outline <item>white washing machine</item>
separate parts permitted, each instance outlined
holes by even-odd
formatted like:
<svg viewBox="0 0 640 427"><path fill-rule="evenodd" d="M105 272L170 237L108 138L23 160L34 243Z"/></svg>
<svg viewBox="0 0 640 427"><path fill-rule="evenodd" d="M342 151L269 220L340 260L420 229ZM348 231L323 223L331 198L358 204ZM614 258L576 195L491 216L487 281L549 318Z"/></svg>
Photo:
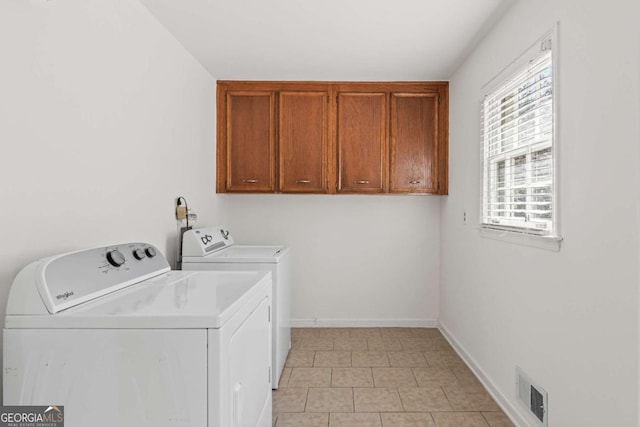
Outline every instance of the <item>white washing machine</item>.
<svg viewBox="0 0 640 427"><path fill-rule="evenodd" d="M80 251L47 258L30 264L17 275L10 290L5 320L3 388L5 405L63 405L66 427L190 427L271 426L271 274L267 272L199 272L171 271L165 258L151 244L131 243Z"/></svg>
<svg viewBox="0 0 640 427"><path fill-rule="evenodd" d="M183 236L182 251L182 270L214 270L231 271L235 270L252 271L271 271L273 280L272 299L273 316L272 323L272 387L276 390L291 344L291 307L292 277L290 255L289 249L284 246L258 246L234 245L233 239L224 228L218 226L188 230Z"/></svg>

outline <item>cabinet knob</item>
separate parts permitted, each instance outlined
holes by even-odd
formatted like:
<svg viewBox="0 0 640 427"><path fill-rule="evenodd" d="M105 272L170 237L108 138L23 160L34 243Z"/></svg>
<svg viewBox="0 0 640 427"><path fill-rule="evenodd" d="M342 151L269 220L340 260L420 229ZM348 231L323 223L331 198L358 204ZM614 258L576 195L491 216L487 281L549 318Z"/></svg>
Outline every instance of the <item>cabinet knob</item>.
<svg viewBox="0 0 640 427"><path fill-rule="evenodd" d="M354 183L357 184L369 184L369 181L367 180L355 180Z"/></svg>
<svg viewBox="0 0 640 427"><path fill-rule="evenodd" d="M421 181L417 180L413 180L409 181L409 184L420 184Z"/></svg>
<svg viewBox="0 0 640 427"><path fill-rule="evenodd" d="M243 179L242 183L258 183L258 180L256 179Z"/></svg>
<svg viewBox="0 0 640 427"><path fill-rule="evenodd" d="M307 184L311 183L311 181L307 179L302 179L294 181L299 184Z"/></svg>

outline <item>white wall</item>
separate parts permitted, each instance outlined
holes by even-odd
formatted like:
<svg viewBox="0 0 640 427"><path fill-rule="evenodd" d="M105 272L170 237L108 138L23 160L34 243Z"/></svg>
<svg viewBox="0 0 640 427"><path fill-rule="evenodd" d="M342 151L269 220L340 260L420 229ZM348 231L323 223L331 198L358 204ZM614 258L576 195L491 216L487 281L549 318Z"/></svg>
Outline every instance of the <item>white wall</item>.
<svg viewBox="0 0 640 427"><path fill-rule="evenodd" d="M156 245L172 259L175 251L176 226L173 207L175 196L184 195L207 223L216 217L217 204L214 199L215 81L138 2L127 0L99 1L95 0L33 1L10 0L0 2L0 51L2 55L0 78L0 317L4 317L7 294L14 276L26 263L41 257L71 250L131 240L146 241Z"/></svg>
<svg viewBox="0 0 640 427"><path fill-rule="evenodd" d="M637 19L640 14L638 0L615 0L608 2L585 2L578 0L522 0L517 2L451 79L451 107L450 196L441 201L441 263L440 320L443 327L477 367L511 413L520 420L523 412L515 402L515 365L520 366L549 393L549 427L638 426L638 224L637 209L639 157L639 68ZM479 201L479 105L482 86L545 32L559 20L558 104L560 163L560 212L563 242L559 253L480 238L475 224L463 225L463 209L478 219Z"/></svg>
<svg viewBox="0 0 640 427"><path fill-rule="evenodd" d="M255 195L221 195L224 225L230 229L238 243L285 244L292 248L294 271L293 319L295 325L352 326L382 325L395 326L436 326L438 315L439 246L439 196Z"/></svg>
<svg viewBox="0 0 640 427"><path fill-rule="evenodd" d="M0 265L0 312L2 316L11 280L20 268L33 259L64 251L126 240L143 240L156 244L173 260L175 247L174 197L182 193L200 215L199 225L223 223L241 243L284 243L292 246L295 263L294 317L301 323L336 324L435 325L438 314L439 197L387 196L214 195L215 82L136 0L23 2L15 0L0 4L0 50L4 55L0 88L0 136L3 152L0 163L2 190Z"/></svg>

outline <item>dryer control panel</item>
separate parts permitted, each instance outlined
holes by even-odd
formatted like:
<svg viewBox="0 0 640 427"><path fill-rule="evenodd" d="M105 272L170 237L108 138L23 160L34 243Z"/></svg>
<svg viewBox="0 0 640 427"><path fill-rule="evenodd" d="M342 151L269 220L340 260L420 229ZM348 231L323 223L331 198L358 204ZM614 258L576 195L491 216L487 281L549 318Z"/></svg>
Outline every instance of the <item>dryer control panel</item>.
<svg viewBox="0 0 640 427"><path fill-rule="evenodd" d="M190 256L197 257L205 256L225 248L233 245L233 240L226 229L219 226L187 230L183 235L182 246L182 257L188 257Z"/></svg>
<svg viewBox="0 0 640 427"><path fill-rule="evenodd" d="M7 314L42 314L47 312L53 314L164 273L170 270L170 266L159 250L150 244L138 242L112 245L49 257L30 264L17 275L12 285L7 306ZM46 310L37 309L43 306ZM25 311L25 306L31 308Z"/></svg>

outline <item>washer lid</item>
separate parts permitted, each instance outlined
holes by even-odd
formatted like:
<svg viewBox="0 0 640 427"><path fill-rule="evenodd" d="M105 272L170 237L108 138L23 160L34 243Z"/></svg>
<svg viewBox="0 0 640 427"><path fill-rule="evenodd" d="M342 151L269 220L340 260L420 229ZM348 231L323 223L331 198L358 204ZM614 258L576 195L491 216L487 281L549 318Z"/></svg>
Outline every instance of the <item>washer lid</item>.
<svg viewBox="0 0 640 427"><path fill-rule="evenodd" d="M289 248L282 246L239 246L235 245L202 257L183 257L183 263L258 263L278 263Z"/></svg>
<svg viewBox="0 0 640 427"><path fill-rule="evenodd" d="M271 283L271 273L248 271L242 272L224 271L188 272L172 271L167 273L53 315L7 315L4 328L67 328L71 329L88 328L151 328L156 329L173 328L221 328L245 304L254 298L262 299L260 295L268 295Z"/></svg>

